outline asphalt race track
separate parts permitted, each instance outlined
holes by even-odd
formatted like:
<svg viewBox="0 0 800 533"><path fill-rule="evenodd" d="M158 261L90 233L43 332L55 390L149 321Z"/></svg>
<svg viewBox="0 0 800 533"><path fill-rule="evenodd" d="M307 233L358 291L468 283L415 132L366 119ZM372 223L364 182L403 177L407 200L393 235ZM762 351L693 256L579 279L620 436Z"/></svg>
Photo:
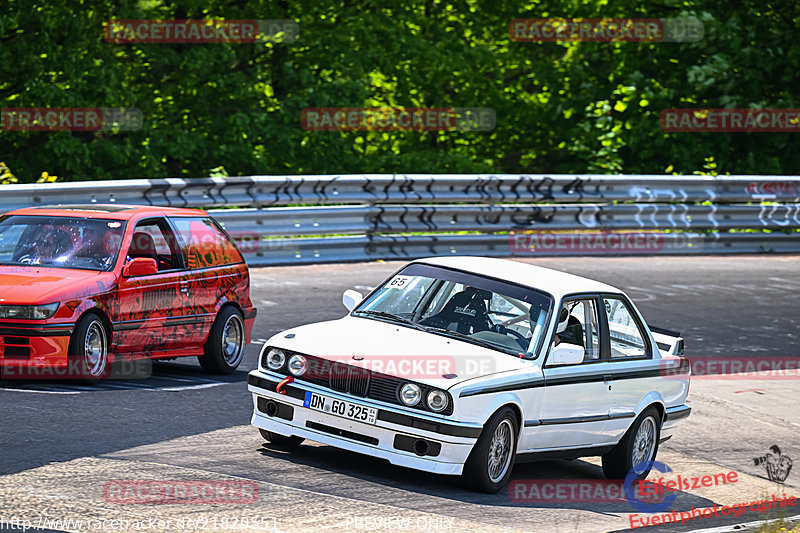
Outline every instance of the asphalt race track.
<svg viewBox="0 0 800 533"><path fill-rule="evenodd" d="M632 508L628 502L538 504L513 502L506 490L492 496L461 490L456 479L407 470L370 458L307 442L294 454L275 446L263 446L257 430L248 426L253 406L246 385L246 373L255 367L260 345L273 334L295 325L342 317L341 292L352 287L364 293L401 266L401 261L253 269L251 283L253 299L260 312L244 362L237 373L221 378L203 373L195 360L154 364L152 377L140 380L111 380L92 387L63 382L0 382L0 520L25 517L35 525L41 519L162 519L143 531L180 530L174 521L167 528L163 521L190 518L205 521L194 530L257 531L614 531L630 529ZM800 256L719 256L711 257L593 258L539 258L526 261L587 276L622 288L632 297L650 324L682 331L688 356L800 356ZM693 380L688 398L694 409L690 418L660 450L658 459L688 477L736 470L740 480L733 485L682 491L670 509L678 510L751 501L782 492L800 496L800 465L791 472L783 487L771 482L753 460L776 443L787 456L800 460L800 397L796 380ZM107 481L120 479L256 481L259 490L256 503L231 505L124 505L107 502L102 492ZM603 479L597 460L518 464L511 479ZM687 531L761 519L757 512L737 518L704 518L683 525L651 526L640 531ZM80 527L44 521L53 530L80 531ZM244 518L259 519L260 528L240 527ZM783 512L786 516L800 515L800 505Z"/></svg>

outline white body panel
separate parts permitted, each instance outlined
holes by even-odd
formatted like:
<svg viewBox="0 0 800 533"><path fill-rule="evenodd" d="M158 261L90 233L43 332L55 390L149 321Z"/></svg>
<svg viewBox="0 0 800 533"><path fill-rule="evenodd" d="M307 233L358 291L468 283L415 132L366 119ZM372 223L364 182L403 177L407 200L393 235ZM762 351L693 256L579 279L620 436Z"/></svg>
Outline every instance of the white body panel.
<svg viewBox="0 0 800 533"><path fill-rule="evenodd" d="M520 417L517 454L616 445L644 409L652 405L669 414L662 426L662 441L687 417L688 375L665 377L661 375L664 363L681 363L681 357L663 354L646 325L652 355L647 359L625 360L602 360L555 367L547 364L557 317L551 316L545 335L545 349L534 359L524 359L453 338L371 318L350 315L341 319L298 327L273 336L265 346L336 361L363 358L359 365L378 359L385 365L406 358L413 360L429 358L448 362L448 369L434 375L391 374L419 384L445 390L452 396L453 413L445 415L336 391L298 378L291 384L292 394L278 394L273 388L285 375L261 367L251 373L248 383L254 399L253 425L283 435L292 435L389 460L393 464L444 474L459 475L486 421L503 406L514 406ZM451 268L529 286L552 294L557 305L572 294L625 294L617 289L595 281L513 261L464 257L423 259L417 262ZM302 395L306 390L380 410L375 426L303 407ZM396 448L395 439L398 435L441 444L441 452L433 458ZM267 415L258 408L259 397L292 406L293 413L290 419ZM377 439L376 445L310 427L309 423L354 433L360 439ZM661 344L672 342L671 352L677 343L660 335ZM392 423L385 418L405 418L405 423Z"/></svg>

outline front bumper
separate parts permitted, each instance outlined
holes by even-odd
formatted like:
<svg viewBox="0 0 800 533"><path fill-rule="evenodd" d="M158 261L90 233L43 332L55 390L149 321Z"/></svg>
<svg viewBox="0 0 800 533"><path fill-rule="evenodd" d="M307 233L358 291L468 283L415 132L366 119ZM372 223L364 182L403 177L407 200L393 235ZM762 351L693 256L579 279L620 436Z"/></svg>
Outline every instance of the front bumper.
<svg viewBox="0 0 800 533"><path fill-rule="evenodd" d="M439 474L459 475L483 427L472 424L454 424L440 419L419 414L412 415L402 410L386 406L368 399L340 393L310 384L294 383L281 389L286 392L282 395L275 390L280 378L254 369L248 376L248 387L253 395L254 413L251 422L254 426L286 436L296 436L347 450L385 459L396 465ZM363 406L378 408L378 413L375 424L364 423L306 408L303 404L306 391L310 391ZM415 450L414 444L419 440L424 440L428 449L424 455ZM272 416L267 415L267 402L273 402L274 412Z"/></svg>
<svg viewBox="0 0 800 533"><path fill-rule="evenodd" d="M1 322L0 327L0 365L3 379L24 378L36 377L36 371L56 371L67 368L67 359L70 337L74 324L36 324ZM50 377L58 377L56 373Z"/></svg>

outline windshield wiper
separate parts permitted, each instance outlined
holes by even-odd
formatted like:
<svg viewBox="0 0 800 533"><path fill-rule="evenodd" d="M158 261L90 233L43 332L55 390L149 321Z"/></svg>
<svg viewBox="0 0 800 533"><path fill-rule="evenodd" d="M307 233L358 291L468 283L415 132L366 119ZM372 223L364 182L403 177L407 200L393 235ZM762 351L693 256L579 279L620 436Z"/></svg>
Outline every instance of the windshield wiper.
<svg viewBox="0 0 800 533"><path fill-rule="evenodd" d="M427 329L409 319L390 313L383 311L364 310L366 311L358 311L355 313L371 316L383 318L396 322L408 325L414 328L423 331Z"/></svg>
<svg viewBox="0 0 800 533"><path fill-rule="evenodd" d="M426 330L443 334L449 336L465 340L471 343L495 350L500 349L507 353L508 348L505 346L481 339L477 339L469 335L443 328L433 327L425 327Z"/></svg>

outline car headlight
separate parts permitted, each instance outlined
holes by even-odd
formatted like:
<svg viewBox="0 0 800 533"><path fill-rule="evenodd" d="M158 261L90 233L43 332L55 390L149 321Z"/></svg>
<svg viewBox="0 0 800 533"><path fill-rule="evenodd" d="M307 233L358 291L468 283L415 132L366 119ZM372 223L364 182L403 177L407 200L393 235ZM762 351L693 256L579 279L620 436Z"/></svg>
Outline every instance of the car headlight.
<svg viewBox="0 0 800 533"><path fill-rule="evenodd" d="M420 387L418 385L411 383L406 383L401 387L400 392L400 399L405 405L409 406L413 406L419 403L422 395Z"/></svg>
<svg viewBox="0 0 800 533"><path fill-rule="evenodd" d="M30 306L31 305L0 305L0 318L11 319L46 319L52 317L60 305L56 302L51 304Z"/></svg>
<svg viewBox="0 0 800 533"><path fill-rule="evenodd" d="M295 376L302 376L307 371L308 365L307 360L304 356L300 355L294 355L289 359L288 368L290 373Z"/></svg>
<svg viewBox="0 0 800 533"><path fill-rule="evenodd" d="M429 409L435 412L440 412L446 409L448 405L449 401L448 396L444 391L438 390L433 390L428 393L427 398L427 405Z"/></svg>
<svg viewBox="0 0 800 533"><path fill-rule="evenodd" d="M284 352L278 349L273 348L268 351L266 358L266 365L270 370L277 371L281 370L286 360L286 356Z"/></svg>

